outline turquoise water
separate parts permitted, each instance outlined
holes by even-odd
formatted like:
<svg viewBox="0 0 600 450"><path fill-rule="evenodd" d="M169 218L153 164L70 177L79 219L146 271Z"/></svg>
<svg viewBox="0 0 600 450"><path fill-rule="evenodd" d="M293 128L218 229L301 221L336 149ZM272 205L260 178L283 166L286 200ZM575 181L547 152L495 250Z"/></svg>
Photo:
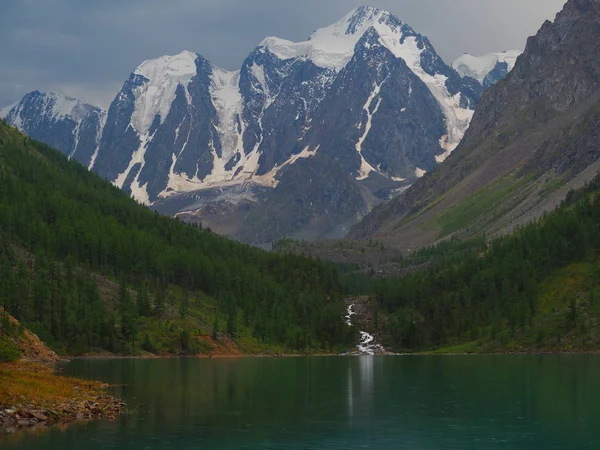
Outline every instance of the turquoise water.
<svg viewBox="0 0 600 450"><path fill-rule="evenodd" d="M81 360L65 364L64 371L70 375L98 379L121 385L115 390L129 405L131 412L112 422L102 421L70 427L66 430L53 429L38 435L21 435L0 440L0 448L34 450L99 449L487 449L600 449L600 356L546 356L396 357L392 356L285 358L131 360Z"/></svg>

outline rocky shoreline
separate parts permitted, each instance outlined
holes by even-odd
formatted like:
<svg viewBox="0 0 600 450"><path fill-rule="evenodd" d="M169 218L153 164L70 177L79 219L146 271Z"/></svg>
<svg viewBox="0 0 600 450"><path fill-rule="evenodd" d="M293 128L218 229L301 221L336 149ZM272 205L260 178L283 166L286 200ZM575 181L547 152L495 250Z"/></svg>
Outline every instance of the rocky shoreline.
<svg viewBox="0 0 600 450"><path fill-rule="evenodd" d="M0 407L0 426L24 427L28 427L42 424L47 426L83 421L102 419L114 420L126 407L125 403L121 402L110 396L98 396L96 401L89 400L81 402L74 401L61 403L49 408L38 409L32 404L27 405L19 404L12 407Z"/></svg>
<svg viewBox="0 0 600 450"><path fill-rule="evenodd" d="M25 428L39 426L65 425L80 421L103 419L113 420L126 409L126 404L107 392L110 386L99 382L89 381L61 376L50 367L30 362L0 363L0 430L10 428Z"/></svg>

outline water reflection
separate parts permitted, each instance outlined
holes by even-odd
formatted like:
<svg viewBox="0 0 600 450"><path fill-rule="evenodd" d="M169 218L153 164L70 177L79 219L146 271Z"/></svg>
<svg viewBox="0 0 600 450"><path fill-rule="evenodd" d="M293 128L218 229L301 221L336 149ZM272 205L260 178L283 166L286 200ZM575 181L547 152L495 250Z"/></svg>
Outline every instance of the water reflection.
<svg viewBox="0 0 600 450"><path fill-rule="evenodd" d="M374 370L376 358L375 356L362 356L358 358L359 362L360 377L361 383L361 389L362 393L366 396L370 396L373 390Z"/></svg>
<svg viewBox="0 0 600 450"><path fill-rule="evenodd" d="M353 389L352 366L352 360L348 359L347 382L347 395L348 411L348 415L351 421L354 411L354 393Z"/></svg>
<svg viewBox="0 0 600 450"><path fill-rule="evenodd" d="M366 355L355 357L347 357L348 363L346 375L347 379L347 393L348 415L351 419L357 410L363 415L371 412L373 408L376 380L375 369L385 357Z"/></svg>
<svg viewBox="0 0 600 450"><path fill-rule="evenodd" d="M0 447L13 450L112 449L118 450L145 449L349 449L370 448L383 449L488 449L493 445L516 450L600 449L600 357L469 357L465 358L362 356L358 357L210 360L106 361L75 361L65 367L69 374L97 378L120 385L117 392L130 404L131 412L114 422L97 422L64 431L54 430L39 436L22 437L19 441L0 442Z"/></svg>

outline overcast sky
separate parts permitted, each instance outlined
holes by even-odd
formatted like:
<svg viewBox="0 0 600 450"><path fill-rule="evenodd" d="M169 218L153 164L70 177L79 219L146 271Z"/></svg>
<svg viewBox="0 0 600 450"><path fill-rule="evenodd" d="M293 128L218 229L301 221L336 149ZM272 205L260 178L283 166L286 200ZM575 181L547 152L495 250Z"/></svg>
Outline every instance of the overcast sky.
<svg viewBox="0 0 600 450"><path fill-rule="evenodd" d="M316 29L336 21L353 8L365 4L365 0L41 0L0 0L2 4L0 18L0 106L12 103L31 90L57 91L106 108L131 71L145 59L177 53L185 49L200 53L218 66L235 71L252 49L266 36L276 36L296 41L305 39ZM553 19L566 0L371 0L368 4L391 11L421 34L427 35L447 64L463 53L481 54L512 48L523 48L528 36L535 34L545 19Z"/></svg>

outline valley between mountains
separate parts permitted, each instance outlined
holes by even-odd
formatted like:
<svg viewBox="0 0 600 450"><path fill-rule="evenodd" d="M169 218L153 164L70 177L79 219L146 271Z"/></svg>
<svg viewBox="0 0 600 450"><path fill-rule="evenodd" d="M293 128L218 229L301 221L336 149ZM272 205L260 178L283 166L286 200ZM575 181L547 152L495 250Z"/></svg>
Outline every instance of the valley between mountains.
<svg viewBox="0 0 600 450"><path fill-rule="evenodd" d="M600 338L597 309L598 247L597 237L600 93L599 37L600 9L597 0L569 0L553 22L547 20L521 51L512 50L476 57L466 54L447 66L428 39L388 11L361 6L301 43L270 37L260 42L235 73L221 70L199 54L188 51L143 62L129 76L107 111L57 93L32 92L1 112L0 152L0 295L4 309L60 354L188 355L345 353L358 345L392 351L541 352L595 351ZM348 326L346 318L361 310L355 326ZM15 355L10 342L4 352Z"/></svg>
<svg viewBox="0 0 600 450"><path fill-rule="evenodd" d="M111 448L421 448L597 448L600 327L600 0L570 0L519 49L499 49L481 56L466 54L449 63L442 59L429 39L391 12L368 6L359 7L300 42L267 36L231 71L220 69L195 49L143 61L130 73L106 110L61 93L33 91L0 111L0 445L16 449ZM144 12L175 10L175 5L143 2ZM61 4L53 1L44 25ZM488 10L480 5L471 12L474 18Z"/></svg>

